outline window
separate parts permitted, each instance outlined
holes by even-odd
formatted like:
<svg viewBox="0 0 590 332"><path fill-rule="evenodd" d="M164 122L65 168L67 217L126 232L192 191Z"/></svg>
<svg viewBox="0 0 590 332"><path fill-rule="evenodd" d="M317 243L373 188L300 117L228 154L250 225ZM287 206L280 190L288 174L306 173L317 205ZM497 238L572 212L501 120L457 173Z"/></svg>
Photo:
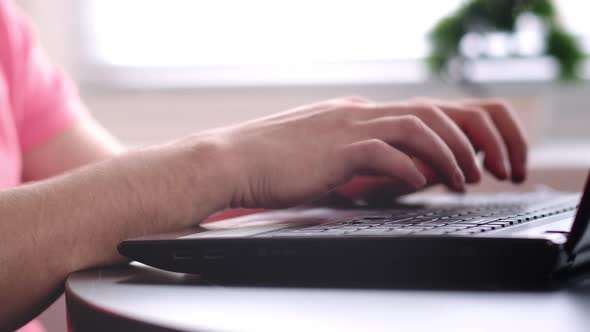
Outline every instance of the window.
<svg viewBox="0 0 590 332"><path fill-rule="evenodd" d="M462 0L429 1L425 0L352 0L348 1L318 0L276 1L268 0L87 0L87 57L90 63L103 73L105 68L110 69L109 77L129 80L135 77L137 83L150 81L151 74L161 82L178 83L228 84L269 83L300 83L320 81L381 80L419 81L426 76L420 60L428 51L426 33L438 19L456 8ZM567 26L587 42L590 36L584 29L587 11L585 2L573 0L558 0L559 7Z"/></svg>

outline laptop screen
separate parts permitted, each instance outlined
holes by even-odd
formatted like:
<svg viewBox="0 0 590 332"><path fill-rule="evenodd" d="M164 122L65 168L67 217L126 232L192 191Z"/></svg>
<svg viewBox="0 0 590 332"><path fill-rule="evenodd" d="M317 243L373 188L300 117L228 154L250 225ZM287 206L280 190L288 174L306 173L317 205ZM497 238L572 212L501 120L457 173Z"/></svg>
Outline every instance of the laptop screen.
<svg viewBox="0 0 590 332"><path fill-rule="evenodd" d="M579 205L578 209L566 246L567 251L574 254L590 248L590 230L588 226L590 219L590 174L587 178L582 198Z"/></svg>

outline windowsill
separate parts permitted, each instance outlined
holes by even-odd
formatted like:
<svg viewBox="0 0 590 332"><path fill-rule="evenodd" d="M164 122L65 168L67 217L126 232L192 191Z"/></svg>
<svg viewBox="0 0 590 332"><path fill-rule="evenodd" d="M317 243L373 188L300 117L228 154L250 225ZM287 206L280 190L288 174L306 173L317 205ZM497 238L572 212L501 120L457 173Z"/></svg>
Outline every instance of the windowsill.
<svg viewBox="0 0 590 332"><path fill-rule="evenodd" d="M96 63L84 65L80 79L83 85L97 88L133 90L172 89L283 87L364 85L418 85L441 84L432 79L423 60L404 60L298 65L263 65L241 66L207 67L121 67ZM538 58L517 58L497 60L488 59L475 61L471 68L474 82L487 85L510 84L546 84L555 81L557 71L555 63L549 58L542 57ZM590 60L582 66L581 75L584 80L590 78Z"/></svg>
<svg viewBox="0 0 590 332"><path fill-rule="evenodd" d="M590 144L582 141L564 141L560 142L542 144L531 149L528 167L528 176L526 182L521 185L515 186L506 182L499 182L489 175L486 174L479 185L470 189L473 191L485 191L489 192L508 191L526 191L538 189L541 186L551 188L555 190L577 192L581 191L588 175L590 162Z"/></svg>
<svg viewBox="0 0 590 332"><path fill-rule="evenodd" d="M567 140L565 141L559 141L548 143L543 143L538 146L533 147L530 152L529 164L531 168L540 168L547 169L554 168L567 169L571 168L580 169L590 169L590 143L582 140Z"/></svg>
<svg viewBox="0 0 590 332"><path fill-rule="evenodd" d="M515 184L510 181L499 181L488 172L484 172L481 180L478 184L468 185L468 192L505 192L545 190L554 190L572 192L579 192L583 190L585 182L589 172L590 158L590 144L577 141L569 141L542 145L534 148L530 151L530 158L527 169L527 178L525 182L519 184ZM436 186L427 190L429 192L436 193L447 192L446 189L440 186Z"/></svg>

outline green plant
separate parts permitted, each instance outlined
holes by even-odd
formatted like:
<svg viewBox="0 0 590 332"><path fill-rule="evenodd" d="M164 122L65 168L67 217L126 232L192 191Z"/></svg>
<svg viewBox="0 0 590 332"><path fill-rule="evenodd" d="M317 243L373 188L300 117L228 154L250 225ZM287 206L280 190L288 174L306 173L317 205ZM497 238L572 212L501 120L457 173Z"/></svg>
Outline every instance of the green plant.
<svg viewBox="0 0 590 332"><path fill-rule="evenodd" d="M437 74L444 74L449 72L449 66L453 60L465 61L465 57L460 53L460 44L462 39L467 33L474 32L482 33L489 32L499 32L514 33L517 19L521 14L530 13L540 18L546 26L545 43L545 54L553 57L559 66L559 79L569 81L579 79L578 69L580 64L585 57L575 38L562 27L557 20L555 8L551 0L470 0L464 4L452 14L440 20L429 34L432 50L427 59L430 69Z"/></svg>

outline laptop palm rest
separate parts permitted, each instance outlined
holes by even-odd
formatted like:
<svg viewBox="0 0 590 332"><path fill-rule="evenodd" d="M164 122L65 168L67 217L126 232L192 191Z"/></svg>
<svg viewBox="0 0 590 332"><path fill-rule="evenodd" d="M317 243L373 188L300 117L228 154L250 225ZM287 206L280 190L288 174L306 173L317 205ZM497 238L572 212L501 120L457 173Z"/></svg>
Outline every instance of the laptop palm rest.
<svg viewBox="0 0 590 332"><path fill-rule="evenodd" d="M546 218L546 220L538 220L535 222L519 225L495 232L490 233L489 235L497 234L501 234L503 235L508 234L520 237L532 237L547 236L552 238L556 237L552 235L560 234L566 236L570 233L574 220L574 212L558 216Z"/></svg>

